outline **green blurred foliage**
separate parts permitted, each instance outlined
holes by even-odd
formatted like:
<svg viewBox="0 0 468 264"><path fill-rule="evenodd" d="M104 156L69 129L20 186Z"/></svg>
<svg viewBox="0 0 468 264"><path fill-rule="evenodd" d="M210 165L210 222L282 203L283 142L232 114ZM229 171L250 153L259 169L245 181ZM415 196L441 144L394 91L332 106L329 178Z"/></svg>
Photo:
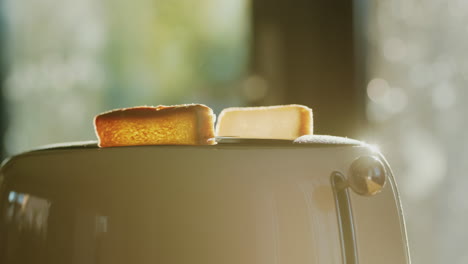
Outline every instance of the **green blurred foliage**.
<svg viewBox="0 0 468 264"><path fill-rule="evenodd" d="M236 87L246 68L248 45L248 23L246 2L229 0L217 1L212 0L192 1L187 0L165 1L140 0L136 2L121 1L111 9L111 38L105 57L110 69L109 73L112 77L112 88L108 90L107 105L120 107L144 104L148 105L199 102L208 104L212 102L220 104L234 100L240 100Z"/></svg>
<svg viewBox="0 0 468 264"><path fill-rule="evenodd" d="M249 39L249 6L247 0L135 0L131 1L117 0L6 0L1 4L7 27L6 37L8 68L5 84L5 96L9 120L5 141L7 152L12 154L49 143L95 139L93 128L93 117L98 113L116 108L143 105L164 105L188 103L203 103L210 106L217 112L223 107L243 104L241 85L247 70Z"/></svg>

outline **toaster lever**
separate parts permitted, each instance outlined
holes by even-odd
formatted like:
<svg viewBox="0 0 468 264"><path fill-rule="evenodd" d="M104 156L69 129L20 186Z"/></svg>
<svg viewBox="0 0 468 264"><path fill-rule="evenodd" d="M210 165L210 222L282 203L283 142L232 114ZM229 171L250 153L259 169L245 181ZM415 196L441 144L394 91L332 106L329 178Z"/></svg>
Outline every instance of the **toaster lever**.
<svg viewBox="0 0 468 264"><path fill-rule="evenodd" d="M372 196L378 194L382 190L385 185L386 181L386 172L385 167L381 161L377 157L371 156L361 156L352 162L350 166L348 177L348 184L351 189L356 193L360 195L367 196Z"/></svg>
<svg viewBox="0 0 468 264"><path fill-rule="evenodd" d="M339 229L342 252L343 264L358 264L356 239L355 235L352 211L349 194L348 184L345 178L341 173L337 172L333 172L331 176L331 181L334 195Z"/></svg>
<svg viewBox="0 0 468 264"><path fill-rule="evenodd" d="M331 181L335 200L341 243L343 259L344 264L358 264L358 256L351 204L350 199L349 188L359 195L366 196L372 196L378 194L384 188L386 181L386 171L382 162L377 158L373 156L361 156L352 162L347 180L342 173L336 171L331 174Z"/></svg>

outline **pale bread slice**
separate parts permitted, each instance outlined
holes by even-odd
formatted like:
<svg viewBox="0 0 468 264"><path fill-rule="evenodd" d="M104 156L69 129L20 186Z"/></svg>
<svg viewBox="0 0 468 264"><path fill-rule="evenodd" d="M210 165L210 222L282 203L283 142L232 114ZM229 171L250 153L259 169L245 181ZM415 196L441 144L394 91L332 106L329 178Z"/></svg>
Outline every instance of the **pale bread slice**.
<svg viewBox="0 0 468 264"><path fill-rule="evenodd" d="M236 107L224 109L219 116L216 128L216 137L222 137L256 138L263 139L286 139L293 140L301 136L313 134L313 121L312 110L306 106L293 104L295 105L268 106L260 107Z"/></svg>

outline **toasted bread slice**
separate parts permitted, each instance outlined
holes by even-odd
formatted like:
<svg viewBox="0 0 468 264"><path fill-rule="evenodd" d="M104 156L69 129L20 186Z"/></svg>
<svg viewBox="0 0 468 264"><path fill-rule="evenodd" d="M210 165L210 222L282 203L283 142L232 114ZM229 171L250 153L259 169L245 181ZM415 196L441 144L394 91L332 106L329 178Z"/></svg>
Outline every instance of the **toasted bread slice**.
<svg viewBox="0 0 468 264"><path fill-rule="evenodd" d="M114 110L97 115L94 120L95 129L99 142L99 147L131 146L134 145L208 145L215 144L214 137L214 123L215 117L212 110L208 106L197 104L189 104L187 105L164 106L150 107L145 106L121 109Z"/></svg>

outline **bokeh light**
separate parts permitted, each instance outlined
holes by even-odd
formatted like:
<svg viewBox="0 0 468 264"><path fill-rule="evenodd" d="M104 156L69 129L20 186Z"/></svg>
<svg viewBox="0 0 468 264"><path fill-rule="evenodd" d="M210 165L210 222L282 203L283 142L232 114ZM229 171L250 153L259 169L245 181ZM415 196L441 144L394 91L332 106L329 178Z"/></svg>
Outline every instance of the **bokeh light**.
<svg viewBox="0 0 468 264"><path fill-rule="evenodd" d="M393 167L400 187L407 222L410 247L413 263L466 263L468 254L463 245L468 244L468 231L461 228L468 219L468 204L465 189L468 184L468 178L463 175L467 169L468 150L466 107L462 102L467 99L466 87L468 83L467 73L468 61L467 44L468 2L433 0L425 1L407 0L372 2L369 7L368 43L371 48L367 51L369 55L367 115L371 126L369 137L380 145Z"/></svg>

